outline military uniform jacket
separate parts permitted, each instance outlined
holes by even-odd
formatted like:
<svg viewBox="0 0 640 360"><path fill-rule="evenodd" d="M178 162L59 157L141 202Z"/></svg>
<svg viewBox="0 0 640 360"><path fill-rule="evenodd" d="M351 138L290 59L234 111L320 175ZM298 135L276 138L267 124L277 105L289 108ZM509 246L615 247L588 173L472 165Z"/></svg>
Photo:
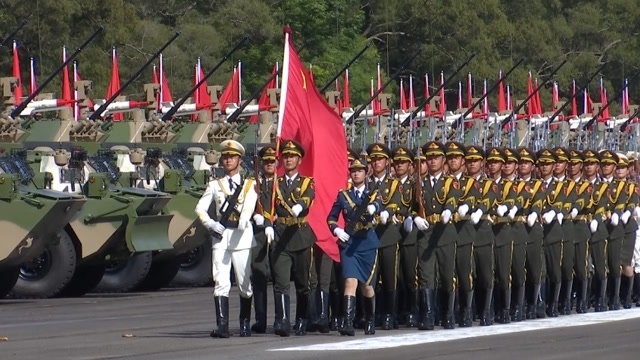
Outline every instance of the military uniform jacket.
<svg viewBox="0 0 640 360"><path fill-rule="evenodd" d="M403 227L403 223L406 218L412 216L412 206L414 201L415 187L416 183L414 178L408 177L403 184L401 180L397 191L399 193L400 203L395 215L399 225L402 238L400 241L401 245L414 245L417 241L417 230L415 227L410 233L406 233Z"/></svg>
<svg viewBox="0 0 640 360"><path fill-rule="evenodd" d="M626 189L626 181L622 180L614 179L609 185L606 197L608 201L608 210L611 214L616 213L620 217L626 209L629 196L628 192ZM609 231L609 239L618 239L624 237L625 232L621 220L617 226L613 226L607 221L607 227Z"/></svg>
<svg viewBox="0 0 640 360"><path fill-rule="evenodd" d="M365 206L371 204L375 205L377 209L381 209L383 205L379 195L376 190L370 191L365 187L364 193L358 198L353 190L354 189L340 190L327 218L327 223L332 234L338 226L338 220L341 214L345 222L345 229L349 223L355 223L355 231L349 235L353 237L367 238L367 231L372 228L372 223L374 220L374 215L369 215L367 211L358 219L356 219L356 213L358 206ZM377 241L374 243L365 245L364 248L368 249L368 245L376 249L379 245Z"/></svg>
<svg viewBox="0 0 640 360"><path fill-rule="evenodd" d="M481 198L481 193L480 184L473 178L465 175L461 175L460 179L455 178L459 185L461 196L458 202L458 208L462 205L466 205L470 208L467 214L464 218L460 218L457 212L454 213L455 224L459 235L457 244L460 246L473 243L476 235L475 225L469 221L469 217L475 210L477 200Z"/></svg>
<svg viewBox="0 0 640 360"><path fill-rule="evenodd" d="M499 179L499 181L494 183L498 188L497 192L500 194L498 201L492 209L497 219L493 226L495 238L495 246L498 247L506 245L513 241L513 237L507 214L505 214L501 217L498 216L497 211L497 206L504 205L510 209L515 205L516 195L514 190L512 181L504 178ZM499 222L504 221L506 222Z"/></svg>
<svg viewBox="0 0 640 360"><path fill-rule="evenodd" d="M625 233L630 233L635 232L638 228L638 224L634 214L635 208L639 206L640 200L640 189L636 183L632 181L627 181L627 185L626 189L628 196L628 198L626 210L631 212L632 215L624 226Z"/></svg>
<svg viewBox="0 0 640 360"><path fill-rule="evenodd" d="M589 211L588 207L591 206L593 187L590 181L582 180L575 182L575 198L572 204L572 207L578 209L578 215L574 221L574 231L573 238L574 244L579 243L586 242L591 235L589 228L589 224L590 220L588 215Z"/></svg>
<svg viewBox="0 0 640 360"><path fill-rule="evenodd" d="M544 199L542 203L542 207L541 214L544 214L552 209L557 213L562 213L566 199L566 195L563 188L565 183L552 179L547 186L546 182L543 181L540 189L541 195L544 195ZM562 225L555 220L554 220L549 224L543 224L544 230L544 243L551 244L562 241L564 237L564 233L562 229Z"/></svg>
<svg viewBox="0 0 640 360"><path fill-rule="evenodd" d="M526 220L529 210L531 195L531 189L527 182L519 179L512 180L512 186L515 197L514 204L518 209L516 213L516 216L512 225L512 236L515 244L526 243L530 242L527 230L525 226Z"/></svg>
<svg viewBox="0 0 640 360"><path fill-rule="evenodd" d="M316 241L316 236L308 223L306 218L315 197L314 183L313 178L304 176L298 174L289 187L286 182L286 177L282 176L278 177L277 182L275 208L275 221L274 228L276 236L272 245L274 249L283 249L289 251L299 251L311 247ZM292 208L297 204L301 205L303 209L296 219L293 215Z"/></svg>
<svg viewBox="0 0 640 360"><path fill-rule="evenodd" d="M392 217L399 211L401 199L400 193L398 190L401 184L399 180L391 178L387 175L379 184L374 177L369 177L366 186L372 191L376 191L381 198L383 208L379 211L388 211L390 216L388 222L384 225L380 223L378 214L376 217L376 225L375 230L380 240L380 248L391 246L395 246L402 238L400 231L401 224L393 224Z"/></svg>
<svg viewBox="0 0 640 360"><path fill-rule="evenodd" d="M570 213L574 207L579 211L575 205L578 197L577 194L577 183L573 180L567 177L563 180L564 184L563 189L565 196L562 211L563 216L564 216L562 224L563 233L564 237L564 241L569 241L573 243L575 242L575 228L574 223L575 222L571 221Z"/></svg>
<svg viewBox="0 0 640 360"><path fill-rule="evenodd" d="M482 178L475 181L479 186L480 194L476 201L476 209L481 209L483 212L483 220L476 225L476 235L474 243L475 247L492 245L495 237L493 233L492 224L489 218L494 210L500 202L500 195L498 186L490 179L486 178Z"/></svg>
<svg viewBox="0 0 640 360"><path fill-rule="evenodd" d="M606 226L608 218L607 213L609 207L608 196L609 183L597 180L592 185L591 199L589 203L586 207L588 212L592 218L598 221L598 227L596 232L590 235L590 242L594 243L606 240L610 236Z"/></svg>
<svg viewBox="0 0 640 360"><path fill-rule="evenodd" d="M452 223L444 224L440 221L440 214L447 209L453 215L457 208L458 201L462 193L461 193L459 184L454 177L441 174L439 178L432 187L431 182L431 177L428 175L422 178L422 199L416 199L414 203L413 213L416 217L418 213L418 205L421 201L425 210L426 220L430 223L432 232L430 241L438 245L446 245L457 242L458 237L456 229Z"/></svg>
<svg viewBox="0 0 640 360"><path fill-rule="evenodd" d="M250 226L243 230L237 228L239 220L249 221L254 213L255 205L258 199L258 195L255 190L254 181L253 177L241 180L242 189L235 205L235 209L220 239L213 238L212 248L217 249L225 249L234 250L247 249L255 246L253 232L253 228ZM230 188L230 184L223 178L217 178L209 183L204 193L198 202L195 211L202 223L212 218L209 215L209 210L212 205L215 205L215 210L216 220L219 220L221 216L221 209L225 208L226 199L234 193ZM241 185L236 182L236 186Z"/></svg>
<svg viewBox="0 0 640 360"><path fill-rule="evenodd" d="M258 206L256 206L255 212L258 213L264 217L264 226L258 226L254 224L254 235L258 243L266 243L267 240L264 231L265 227L272 226L270 215L271 202L273 190L273 177L268 177L261 174L260 177L260 181L255 182L258 194L258 203L260 203L262 207L262 213L258 212Z"/></svg>

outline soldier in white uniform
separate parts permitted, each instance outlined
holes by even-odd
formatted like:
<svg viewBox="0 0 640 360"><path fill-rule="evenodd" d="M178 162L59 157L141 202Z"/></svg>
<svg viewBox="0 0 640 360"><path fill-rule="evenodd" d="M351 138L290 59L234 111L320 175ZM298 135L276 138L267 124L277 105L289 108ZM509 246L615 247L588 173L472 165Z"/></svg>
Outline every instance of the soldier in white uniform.
<svg viewBox="0 0 640 360"><path fill-rule="evenodd" d="M229 312L230 273L232 264L240 294L240 336L250 336L250 318L252 297L253 293L250 280L251 274L251 249L256 245L250 220L253 214L258 196L255 190L253 178L243 178L239 172L240 168L241 158L245 153L245 149L239 142L232 140L226 140L221 143L221 162L225 172L225 176L209 182L207 189L197 204L195 211L203 225L209 230L212 237L212 270L215 283L214 294L217 328L212 331L210 336L216 338L229 338L228 316ZM209 211L211 205L215 206L215 219L210 218Z"/></svg>

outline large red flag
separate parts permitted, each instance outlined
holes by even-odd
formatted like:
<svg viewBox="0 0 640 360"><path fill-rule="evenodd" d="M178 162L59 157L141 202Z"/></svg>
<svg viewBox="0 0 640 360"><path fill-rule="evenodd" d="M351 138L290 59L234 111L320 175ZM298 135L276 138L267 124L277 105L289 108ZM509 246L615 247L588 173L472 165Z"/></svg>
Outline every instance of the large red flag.
<svg viewBox="0 0 640 360"><path fill-rule="evenodd" d="M300 175L314 176L316 195L308 217L309 223L317 237L317 245L335 261L339 261L339 252L335 238L328 228L326 219L339 190L346 186L347 151L345 134L341 119L329 105L317 89L313 80L304 67L291 41L291 30L286 26L283 70L277 136L284 139L295 139L305 148L305 156L300 169Z"/></svg>
<svg viewBox="0 0 640 360"><path fill-rule="evenodd" d="M272 79L267 85L264 89L258 101L259 108L265 107L269 107L271 105L270 100L268 94L268 90L278 88L278 78L276 74ZM254 124L258 123L259 119L259 115L252 115L249 119L249 124ZM278 73L278 64L276 63L272 69L271 76Z"/></svg>
<svg viewBox="0 0 640 360"><path fill-rule="evenodd" d="M22 88L21 74L19 61L19 57L17 48L18 46L16 40L13 43L13 61L12 76L17 78L17 85L14 89L14 96L15 100L14 105L19 105L22 101L21 99L23 95Z"/></svg>
<svg viewBox="0 0 640 360"><path fill-rule="evenodd" d="M107 91L106 95L106 99L108 99L120 89L119 68L118 65L116 48L114 46L112 49L112 70L111 79ZM113 121L121 121L125 118L122 113L113 113L112 116Z"/></svg>

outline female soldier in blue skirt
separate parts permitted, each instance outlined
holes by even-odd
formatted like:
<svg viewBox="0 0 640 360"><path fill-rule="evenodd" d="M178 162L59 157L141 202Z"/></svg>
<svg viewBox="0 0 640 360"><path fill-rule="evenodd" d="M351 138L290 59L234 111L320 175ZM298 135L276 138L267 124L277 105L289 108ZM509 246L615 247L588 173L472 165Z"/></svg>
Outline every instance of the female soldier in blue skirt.
<svg viewBox="0 0 640 360"><path fill-rule="evenodd" d="M375 334L374 312L375 296L374 288L370 285L375 271L379 240L373 228L373 216L381 210L383 206L380 198L375 190L371 191L366 188L366 181L367 166L357 158L349 166L351 185L350 189L340 191L327 219L330 229L338 238L338 244L340 248L342 275L345 280L344 301L344 322L340 330L341 335L355 336L353 324L356 310L356 290L358 283L364 299L364 311L366 320L365 329L365 335ZM345 228L338 227L338 219L341 213L345 222Z"/></svg>

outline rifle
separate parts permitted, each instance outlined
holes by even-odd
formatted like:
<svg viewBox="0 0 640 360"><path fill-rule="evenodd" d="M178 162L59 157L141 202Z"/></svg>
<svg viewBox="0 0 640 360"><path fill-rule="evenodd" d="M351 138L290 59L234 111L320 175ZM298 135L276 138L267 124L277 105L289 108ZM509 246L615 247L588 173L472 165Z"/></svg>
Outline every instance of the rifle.
<svg viewBox="0 0 640 360"><path fill-rule="evenodd" d="M639 115L640 115L640 108L638 108L633 114L629 116L629 117L620 127L620 131L624 132L629 124L631 123L631 121Z"/></svg>
<svg viewBox="0 0 640 360"><path fill-rule="evenodd" d="M38 96L48 83L52 81L54 77L62 71L80 52L94 40L97 35L104 31L104 26L100 26L89 38L76 49L76 51L67 58L60 67L55 70L37 89L15 108L13 110L9 116L13 119L20 114L35 97Z"/></svg>
<svg viewBox="0 0 640 360"><path fill-rule="evenodd" d="M258 155L257 146L257 141L256 144L256 150L254 154L254 163L255 185L255 190L258 195L258 199L256 203L256 213L260 214L260 215L264 216L264 208L260 200L261 188L261 184L262 180L260 174L260 159Z"/></svg>
<svg viewBox="0 0 640 360"><path fill-rule="evenodd" d="M96 110L89 116L89 120L96 120L101 117L101 115L114 100L136 79L140 76L140 75L155 59L157 57L180 35L180 32L175 32L175 34L159 49L148 59L146 63L141 66L136 73L135 73L108 99Z"/></svg>
<svg viewBox="0 0 640 360"><path fill-rule="evenodd" d="M321 94L325 92L332 83L347 69L361 56L362 56L367 49L371 46L371 43L368 43L365 47L350 60L344 65L344 67L333 76L319 91Z"/></svg>
<svg viewBox="0 0 640 360"><path fill-rule="evenodd" d="M422 191L421 166L421 161L422 149L419 145L418 147L416 165L416 189L415 196L418 208L418 216L426 220L426 213L422 199Z"/></svg>
<svg viewBox="0 0 640 360"><path fill-rule="evenodd" d="M398 77L405 69L423 50L419 50L412 56L402 64L394 74L363 104L346 120L345 124L351 124L365 109L388 85Z"/></svg>
<svg viewBox="0 0 640 360"><path fill-rule="evenodd" d="M12 38L14 38L17 33L27 24L27 20L25 19L23 19L21 23L8 35L4 38L0 44L0 48L4 47Z"/></svg>
<svg viewBox="0 0 640 360"><path fill-rule="evenodd" d="M409 125L411 121L416 117L419 112L423 110L426 105L438 94L440 90L446 86L456 75L458 73L477 55L473 52L470 57L453 72L449 78L442 83L431 95L423 100L411 113L402 123L401 126L405 126ZM445 101L442 98L441 101Z"/></svg>
<svg viewBox="0 0 640 360"><path fill-rule="evenodd" d="M188 91L179 100L167 113L163 114L161 120L164 121L169 120L186 101L209 77L236 51L250 38L246 36L232 49L195 85Z"/></svg>
<svg viewBox="0 0 640 360"><path fill-rule="evenodd" d="M607 99L607 103L606 105L601 107L599 111L583 126L583 130L587 130L607 108L611 105L611 101ZM618 92L614 98L615 99L619 98L621 97L623 92L629 85L629 83L640 75L640 70L633 75L633 76L630 81L625 83L625 84Z"/></svg>
<svg viewBox="0 0 640 360"><path fill-rule="evenodd" d="M240 194L244 187L244 179L236 188L232 195L226 198L225 202L220 209L224 208L225 209L220 211L221 214L219 222L226 228L228 224L230 218L233 213ZM222 235L214 231L213 236L218 239L221 239Z"/></svg>
<svg viewBox="0 0 640 360"><path fill-rule="evenodd" d="M549 82L558 71L561 68L566 64L568 60L566 58L561 64L554 69L544 82L543 82L535 89L532 92L524 101L512 110L511 115L504 119L501 124L500 129L504 128L515 116L515 115L532 97L536 95L545 84Z"/></svg>

